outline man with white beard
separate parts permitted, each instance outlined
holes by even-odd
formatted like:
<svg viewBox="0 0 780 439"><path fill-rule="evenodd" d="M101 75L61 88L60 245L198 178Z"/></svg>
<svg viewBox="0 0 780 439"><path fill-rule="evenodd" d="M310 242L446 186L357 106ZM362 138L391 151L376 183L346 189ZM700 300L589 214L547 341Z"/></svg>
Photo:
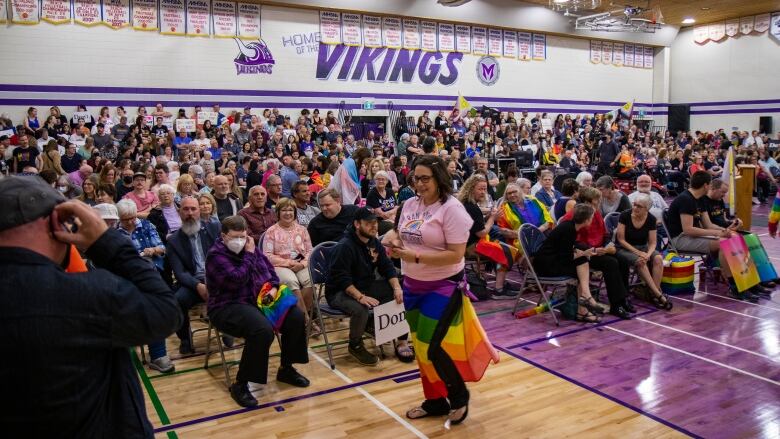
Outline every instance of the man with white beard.
<svg viewBox="0 0 780 439"><path fill-rule="evenodd" d="M181 200L179 212L181 219L181 228L169 237L166 246L166 255L176 278L175 295L184 315L183 324L176 333L181 341L179 352L184 355L193 353L189 319L188 314L190 309L198 303L202 303L209 297L205 282L205 267L206 255L220 233L220 226L217 222L201 223L198 199L191 197L186 197Z"/></svg>

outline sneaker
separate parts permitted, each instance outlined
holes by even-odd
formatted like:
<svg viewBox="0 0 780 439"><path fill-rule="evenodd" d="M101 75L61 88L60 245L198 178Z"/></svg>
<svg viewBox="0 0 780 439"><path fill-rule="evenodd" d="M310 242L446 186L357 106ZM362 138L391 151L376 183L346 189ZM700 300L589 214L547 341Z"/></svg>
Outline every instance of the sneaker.
<svg viewBox="0 0 780 439"><path fill-rule="evenodd" d="M519 293L518 291L515 291L505 287L505 288L498 290L492 293L491 298L495 300L507 300L516 299Z"/></svg>
<svg viewBox="0 0 780 439"><path fill-rule="evenodd" d="M292 385L298 387L307 387L310 385L310 381L305 377L298 372L294 367L290 366L283 366L278 369L276 380L280 382Z"/></svg>
<svg viewBox="0 0 780 439"><path fill-rule="evenodd" d="M157 371L163 373L169 373L174 371L175 367L167 355L166 356L160 357L156 359L151 360L149 364L149 368Z"/></svg>
<svg viewBox="0 0 780 439"><path fill-rule="evenodd" d="M235 383L230 386L230 392L231 396L237 404L243 407L253 407L258 405L258 402L250 392L246 383L241 384L239 383Z"/></svg>
<svg viewBox="0 0 780 439"><path fill-rule="evenodd" d="M370 366L375 366L379 360L377 356L369 352L361 342L360 344L356 345L349 345L348 350L349 354L353 356L361 365Z"/></svg>

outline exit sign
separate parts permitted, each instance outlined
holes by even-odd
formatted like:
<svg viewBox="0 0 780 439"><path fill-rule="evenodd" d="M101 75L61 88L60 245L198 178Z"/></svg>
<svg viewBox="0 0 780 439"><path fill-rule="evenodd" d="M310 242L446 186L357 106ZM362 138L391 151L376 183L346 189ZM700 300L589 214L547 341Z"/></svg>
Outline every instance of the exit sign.
<svg viewBox="0 0 780 439"><path fill-rule="evenodd" d="M363 98L362 109L363 110L373 110L375 109L375 105L374 98Z"/></svg>

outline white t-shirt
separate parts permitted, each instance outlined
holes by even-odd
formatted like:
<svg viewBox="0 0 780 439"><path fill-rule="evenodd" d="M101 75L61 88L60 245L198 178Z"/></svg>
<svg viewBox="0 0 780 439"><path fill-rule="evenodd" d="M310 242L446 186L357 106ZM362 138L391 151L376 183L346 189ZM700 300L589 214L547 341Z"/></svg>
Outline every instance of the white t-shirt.
<svg viewBox="0 0 780 439"><path fill-rule="evenodd" d="M405 248L422 253L434 250L446 250L448 244L463 244L467 242L471 226L473 221L462 204L451 195L443 205L439 201L426 207L421 198L415 197L408 200L404 203L398 227L400 236ZM445 279L454 275L464 269L465 261L461 259L458 263L445 266L434 266L426 264L402 261L402 272L413 279L429 281Z"/></svg>

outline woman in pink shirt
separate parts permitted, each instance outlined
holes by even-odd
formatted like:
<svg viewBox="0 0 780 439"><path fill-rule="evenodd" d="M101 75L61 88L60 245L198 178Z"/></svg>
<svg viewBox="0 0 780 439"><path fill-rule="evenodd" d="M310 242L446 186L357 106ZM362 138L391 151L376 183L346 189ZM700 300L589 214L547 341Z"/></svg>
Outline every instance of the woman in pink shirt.
<svg viewBox="0 0 780 439"><path fill-rule="evenodd" d="M464 276L464 255L472 220L465 208L452 194L451 179L442 160L433 156L423 156L415 161L413 183L417 196L407 200L402 207L395 230L388 232L383 240L392 257L400 259L404 280L404 304L413 339L425 397L425 402L405 413L408 418L415 419L430 416L448 416L447 423L457 424L465 420L468 413L469 393L464 382L480 380L490 361L498 362L498 355L488 340L466 295ZM423 321L435 321L435 326L419 323ZM467 335L470 343L464 343Z"/></svg>

